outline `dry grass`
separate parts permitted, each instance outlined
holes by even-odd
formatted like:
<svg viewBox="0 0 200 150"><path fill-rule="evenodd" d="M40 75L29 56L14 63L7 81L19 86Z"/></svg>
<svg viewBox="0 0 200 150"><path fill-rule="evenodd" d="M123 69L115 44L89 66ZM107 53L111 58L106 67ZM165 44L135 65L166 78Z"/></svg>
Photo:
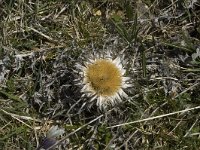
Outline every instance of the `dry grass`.
<svg viewBox="0 0 200 150"><path fill-rule="evenodd" d="M67 1L61 0L38 0L34 1L18 0L5 0L0 2L0 125L0 149L9 150L36 149L48 131L53 125L57 125L65 129L65 134L52 146L58 149L160 149L200 149L200 123L199 119L200 95L200 67L200 3L195 0L147 0L129 1L111 0L87 1L71 0ZM81 97L80 88L75 81L80 75L75 71L77 62L82 65L91 54L101 54L107 51L111 51L115 57L123 54L126 64L127 76L131 77L133 86L128 91L129 98L105 112L101 112L95 105L88 107L88 99Z"/></svg>

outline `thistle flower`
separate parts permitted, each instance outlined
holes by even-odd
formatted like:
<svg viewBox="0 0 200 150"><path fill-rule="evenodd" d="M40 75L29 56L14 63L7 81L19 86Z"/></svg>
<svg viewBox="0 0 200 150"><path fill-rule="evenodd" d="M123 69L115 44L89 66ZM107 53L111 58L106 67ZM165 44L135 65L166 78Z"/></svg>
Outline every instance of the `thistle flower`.
<svg viewBox="0 0 200 150"><path fill-rule="evenodd" d="M109 57L104 57L102 58L98 58L93 60L89 60L84 66L80 65L78 66L81 70L82 80L82 84L83 86L81 92L86 96L91 98L91 101L96 100L97 102L97 106L101 107L100 108L100 109L105 108L109 105L113 105L117 103L122 101L123 98L127 98L127 94L124 91L125 88L132 86L126 82L128 82L130 78L124 76L126 71L125 70L122 65L120 57L118 57L113 60Z"/></svg>
<svg viewBox="0 0 200 150"><path fill-rule="evenodd" d="M44 150L49 148L56 143L57 140L55 139L59 136L60 136L65 133L64 129L59 129L57 125L56 126L52 126L47 133L47 134L43 141L42 141L37 149L38 150Z"/></svg>

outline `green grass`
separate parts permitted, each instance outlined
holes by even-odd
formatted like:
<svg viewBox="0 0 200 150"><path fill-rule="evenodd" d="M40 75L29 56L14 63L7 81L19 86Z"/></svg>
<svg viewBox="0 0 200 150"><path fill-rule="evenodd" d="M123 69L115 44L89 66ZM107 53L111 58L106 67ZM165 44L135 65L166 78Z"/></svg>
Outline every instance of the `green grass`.
<svg viewBox="0 0 200 150"><path fill-rule="evenodd" d="M94 1L88 0L84 1L72 0L67 1L61 0L52 0L20 1L6 0L0 2L0 149L4 150L23 149L32 150L36 149L50 128L55 125L65 129L65 134L58 138L57 148L64 149L140 149L160 149L165 150L200 149L200 116L198 106L200 106L200 55L198 51L200 47L200 3L196 2L191 6L188 0L177 1L165 0L146 0L136 1L104 0ZM101 111L95 105L89 106L89 99L81 96L81 88L75 80L79 78L76 68L77 63L82 64L93 54L102 54L110 50L115 57L123 54L126 70L133 86L126 91L130 97L106 111Z"/></svg>

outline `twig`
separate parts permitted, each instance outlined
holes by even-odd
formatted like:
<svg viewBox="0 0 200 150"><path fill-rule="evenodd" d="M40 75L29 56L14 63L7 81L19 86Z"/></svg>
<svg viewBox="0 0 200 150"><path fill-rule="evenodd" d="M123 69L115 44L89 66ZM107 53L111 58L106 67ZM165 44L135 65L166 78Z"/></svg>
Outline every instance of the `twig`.
<svg viewBox="0 0 200 150"><path fill-rule="evenodd" d="M50 36L46 35L43 33L31 27L29 27L27 28L35 32L48 40L55 43L56 41L53 40Z"/></svg>
<svg viewBox="0 0 200 150"><path fill-rule="evenodd" d="M39 122L43 122L41 120L32 118L33 117L25 116L21 116L16 114L10 113L2 109L0 109L2 111L6 114L11 116L11 117L25 120L29 120Z"/></svg>
<svg viewBox="0 0 200 150"><path fill-rule="evenodd" d="M184 110L174 112L166 114L156 116L147 118L145 119L138 120L131 122L124 123L116 125L109 127L106 128L112 128L128 125L138 123L146 121L155 120L153 119L163 118L164 117L173 115L186 112L189 111L195 110L196 109L200 109L200 106L196 106L198 107L188 108Z"/></svg>
<svg viewBox="0 0 200 150"><path fill-rule="evenodd" d="M183 91L175 97L174 98L174 99L185 93L190 90L199 85L199 82L197 82L197 83L191 86Z"/></svg>
<svg viewBox="0 0 200 150"><path fill-rule="evenodd" d="M61 13L63 13L67 8L67 6L65 6L60 10L61 11L52 18L55 19L59 17Z"/></svg>
<svg viewBox="0 0 200 150"><path fill-rule="evenodd" d="M192 129L195 125L199 119L197 118L193 124L184 136L185 137L187 137Z"/></svg>

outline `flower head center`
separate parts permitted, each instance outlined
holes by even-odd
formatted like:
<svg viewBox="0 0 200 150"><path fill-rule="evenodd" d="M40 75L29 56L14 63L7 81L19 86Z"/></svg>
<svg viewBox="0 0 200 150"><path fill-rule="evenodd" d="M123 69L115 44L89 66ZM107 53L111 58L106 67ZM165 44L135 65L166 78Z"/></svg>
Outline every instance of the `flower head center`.
<svg viewBox="0 0 200 150"><path fill-rule="evenodd" d="M121 73L119 69L112 61L104 59L98 59L93 63L88 65L87 69L86 70L86 79L93 91L94 90L98 95L105 96L111 96L118 92L119 88L120 89L122 82L122 77Z"/></svg>

